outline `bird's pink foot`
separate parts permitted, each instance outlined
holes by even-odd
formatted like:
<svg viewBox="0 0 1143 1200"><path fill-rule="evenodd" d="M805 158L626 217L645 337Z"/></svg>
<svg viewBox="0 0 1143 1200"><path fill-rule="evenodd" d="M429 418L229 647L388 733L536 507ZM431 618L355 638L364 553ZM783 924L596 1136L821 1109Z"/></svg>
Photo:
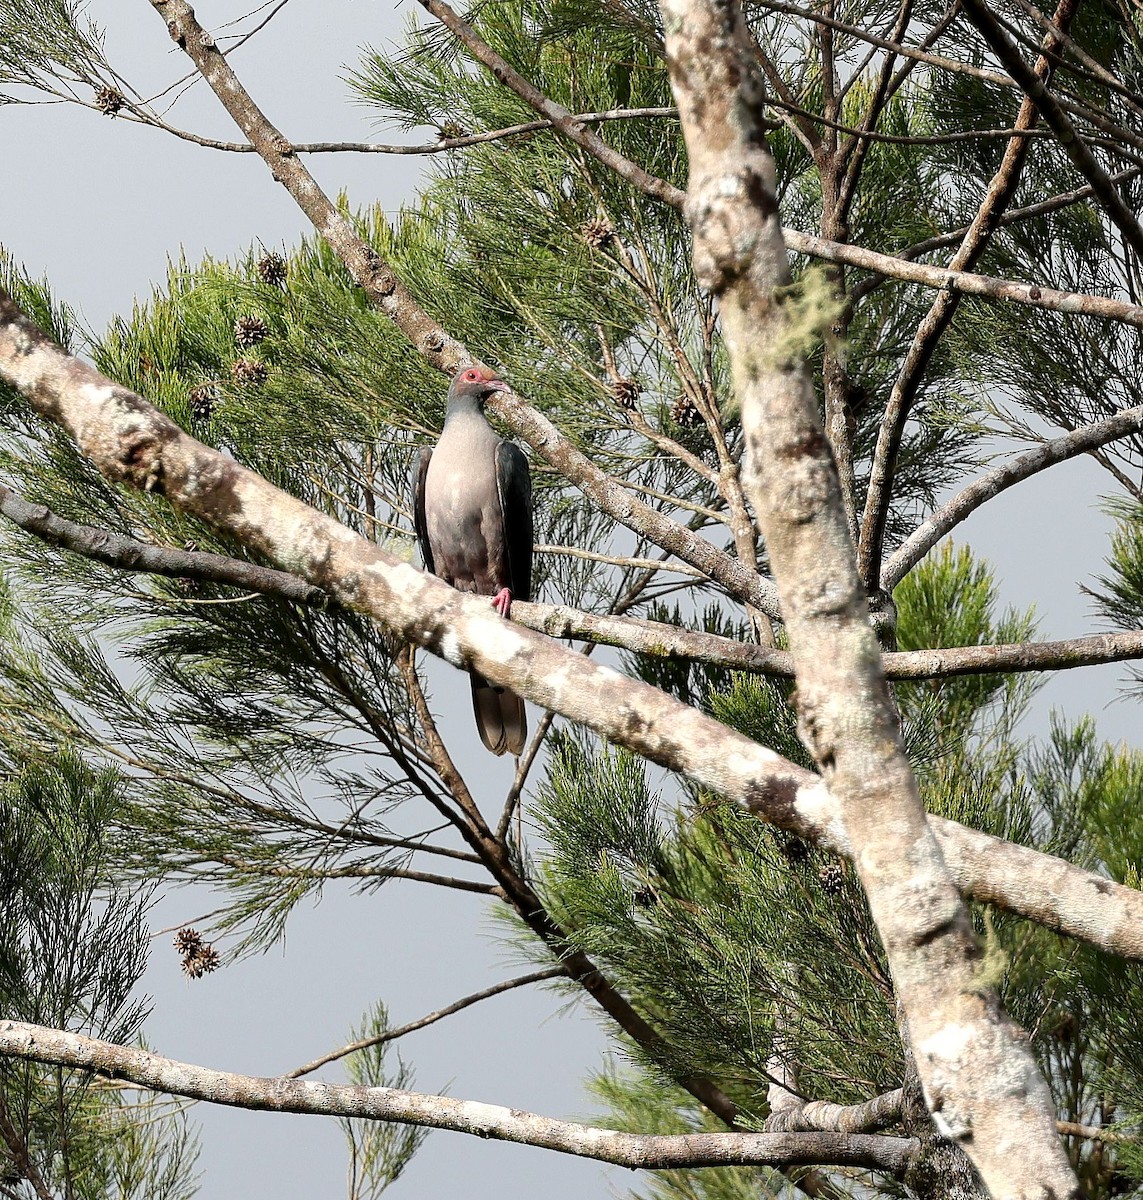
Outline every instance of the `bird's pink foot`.
<svg viewBox="0 0 1143 1200"><path fill-rule="evenodd" d="M492 605L500 615L506 619L510 617L510 612L512 597L510 590L507 588L502 588L494 597L492 601Z"/></svg>

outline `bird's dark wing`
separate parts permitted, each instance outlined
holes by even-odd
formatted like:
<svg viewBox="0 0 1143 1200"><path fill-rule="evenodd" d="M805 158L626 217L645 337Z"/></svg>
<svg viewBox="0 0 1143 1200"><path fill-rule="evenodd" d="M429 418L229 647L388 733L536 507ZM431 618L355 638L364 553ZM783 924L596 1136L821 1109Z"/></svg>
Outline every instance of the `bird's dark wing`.
<svg viewBox="0 0 1143 1200"><path fill-rule="evenodd" d="M532 563L534 542L531 481L528 463L524 454L514 443L501 441L496 450L496 472L497 486L503 518L508 582L513 598L525 601L531 600Z"/></svg>
<svg viewBox="0 0 1143 1200"><path fill-rule="evenodd" d="M432 551L429 540L425 504L425 494L427 474L433 451L428 447L423 447L420 452L414 472L413 483L413 514L415 531L425 568L431 573L436 574Z"/></svg>

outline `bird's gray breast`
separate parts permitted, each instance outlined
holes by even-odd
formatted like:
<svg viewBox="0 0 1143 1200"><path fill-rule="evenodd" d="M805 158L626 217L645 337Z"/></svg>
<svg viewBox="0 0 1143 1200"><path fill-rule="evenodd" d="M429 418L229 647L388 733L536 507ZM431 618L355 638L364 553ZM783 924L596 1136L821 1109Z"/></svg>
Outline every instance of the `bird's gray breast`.
<svg viewBox="0 0 1143 1200"><path fill-rule="evenodd" d="M427 532L437 575L461 590L492 594L507 584L503 519L496 475L496 449L500 439L480 414L458 414L446 427L432 455L425 481L425 511Z"/></svg>

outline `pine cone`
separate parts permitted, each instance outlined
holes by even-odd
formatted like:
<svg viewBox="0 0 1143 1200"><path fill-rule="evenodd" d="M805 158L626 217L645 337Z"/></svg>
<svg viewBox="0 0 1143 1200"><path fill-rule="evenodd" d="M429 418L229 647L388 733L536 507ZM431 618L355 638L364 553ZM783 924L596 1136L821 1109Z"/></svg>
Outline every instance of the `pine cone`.
<svg viewBox="0 0 1143 1200"><path fill-rule="evenodd" d="M235 344L240 348L250 348L264 341L268 335L269 331L267 324L262 318L255 315L248 315L237 318L234 325L234 336Z"/></svg>
<svg viewBox="0 0 1143 1200"><path fill-rule="evenodd" d="M618 406L626 410L634 410L637 405L638 397L643 393L640 383L635 378L620 378L613 381L611 388L613 399Z"/></svg>
<svg viewBox="0 0 1143 1200"><path fill-rule="evenodd" d="M688 395L684 394L677 399L671 410L671 417L675 424L684 428L694 427L702 423L702 416L692 399Z"/></svg>
<svg viewBox="0 0 1143 1200"><path fill-rule="evenodd" d="M257 271L263 282L275 286L280 286L285 283L288 271L286 260L280 255L274 252L268 252L257 262Z"/></svg>
<svg viewBox="0 0 1143 1200"><path fill-rule="evenodd" d="M182 962L182 970L187 977L193 979L197 979L202 977L204 970L197 955L191 955L184 958Z"/></svg>
<svg viewBox="0 0 1143 1200"><path fill-rule="evenodd" d="M819 869L818 874L819 883L824 893L831 896L837 896L843 891L845 880L845 872L840 863L827 863Z"/></svg>
<svg viewBox="0 0 1143 1200"><path fill-rule="evenodd" d="M449 140L466 137L468 133L458 122L449 120L443 123L438 127L441 140Z"/></svg>
<svg viewBox="0 0 1143 1200"><path fill-rule="evenodd" d="M204 973L212 973L220 967L221 961L219 953L210 945L205 945L195 956L200 975Z"/></svg>
<svg viewBox="0 0 1143 1200"><path fill-rule="evenodd" d="M220 396L219 390L216 385L210 383L197 386L191 390L188 397L191 415L194 420L205 422L210 420Z"/></svg>
<svg viewBox="0 0 1143 1200"><path fill-rule="evenodd" d="M608 247L615 237L614 228L606 218L600 217L585 222L580 228L582 239L593 249L602 250Z"/></svg>
<svg viewBox="0 0 1143 1200"><path fill-rule="evenodd" d="M111 87L105 87L96 92L94 99L97 107L103 115L114 117L121 111L125 102L123 95Z"/></svg>
<svg viewBox="0 0 1143 1200"><path fill-rule="evenodd" d="M232 365L231 372L233 381L240 386L258 386L265 382L268 373L266 365L258 359L243 358L238 360Z"/></svg>
<svg viewBox="0 0 1143 1200"><path fill-rule="evenodd" d="M809 854L809 845L802 839L794 835L787 835L779 838L778 845L779 850L788 863L792 866L801 865L807 861Z"/></svg>
<svg viewBox="0 0 1143 1200"><path fill-rule="evenodd" d="M202 937L197 930L189 927L177 931L172 943L180 955L186 956L195 954L203 947Z"/></svg>

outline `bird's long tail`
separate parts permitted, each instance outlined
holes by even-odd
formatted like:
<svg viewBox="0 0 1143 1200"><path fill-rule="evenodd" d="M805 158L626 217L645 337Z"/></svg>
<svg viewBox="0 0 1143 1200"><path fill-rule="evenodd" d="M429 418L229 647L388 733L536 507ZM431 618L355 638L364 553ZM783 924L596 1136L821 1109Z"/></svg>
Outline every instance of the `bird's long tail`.
<svg viewBox="0 0 1143 1200"><path fill-rule="evenodd" d="M518 757L523 751L527 734L527 723L523 699L506 687L493 684L474 672L470 674L475 720L482 742L489 751L497 755L508 753Z"/></svg>

